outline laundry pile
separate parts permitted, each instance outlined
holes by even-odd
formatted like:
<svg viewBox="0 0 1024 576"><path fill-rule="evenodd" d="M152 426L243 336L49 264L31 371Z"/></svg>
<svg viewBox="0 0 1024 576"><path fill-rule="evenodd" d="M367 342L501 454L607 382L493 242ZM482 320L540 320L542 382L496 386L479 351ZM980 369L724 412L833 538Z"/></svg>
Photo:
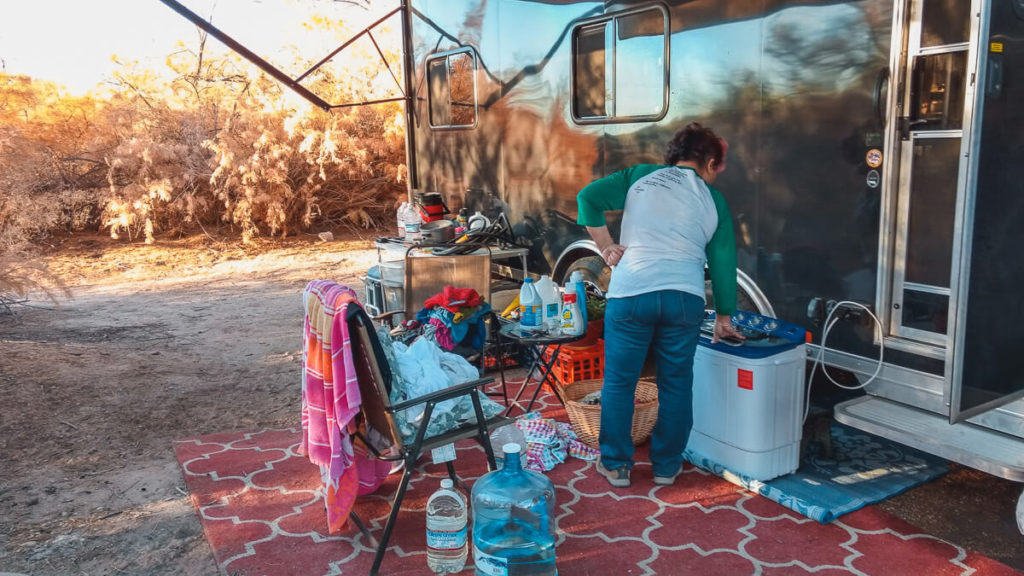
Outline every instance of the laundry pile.
<svg viewBox="0 0 1024 576"><path fill-rule="evenodd" d="M385 355L393 369L393 374L390 398L392 405L479 378L479 370L460 355L444 351L432 340L420 337L408 344L392 340L387 331L379 330L378 336ZM427 438L476 420L471 396L464 397L442 401L435 406L426 430ZM425 405L421 404L396 413L396 420L402 435L408 438L414 435L424 415ZM491 418L505 410L502 406L485 395L477 392L485 418Z"/></svg>
<svg viewBox="0 0 1024 576"><path fill-rule="evenodd" d="M460 345L474 351L482 350L486 336L485 316L490 310L490 306L475 289L446 286L443 291L426 300L423 308L416 314L416 319L425 329L423 335L434 340L446 351L453 351Z"/></svg>
<svg viewBox="0 0 1024 576"><path fill-rule="evenodd" d="M540 412L534 411L520 417L516 423L524 435L527 443L523 467L536 471L547 471L564 462L569 455L584 460L594 460L599 456L599 451L585 444L578 439L570 424L543 417Z"/></svg>

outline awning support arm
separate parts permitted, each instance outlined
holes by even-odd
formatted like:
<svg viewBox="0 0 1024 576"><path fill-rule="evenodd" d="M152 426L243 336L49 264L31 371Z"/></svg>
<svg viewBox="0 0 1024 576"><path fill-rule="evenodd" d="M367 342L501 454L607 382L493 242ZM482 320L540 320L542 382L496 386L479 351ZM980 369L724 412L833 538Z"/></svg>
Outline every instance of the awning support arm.
<svg viewBox="0 0 1024 576"><path fill-rule="evenodd" d="M235 40L206 20L196 14L176 0L159 0L164 4L199 27L254 64L273 78L284 84L318 107L324 110L330 110L331 105L303 86L297 81L254 53L243 45Z"/></svg>
<svg viewBox="0 0 1024 576"><path fill-rule="evenodd" d="M273 78L285 85L316 106L326 111L333 109L376 104L408 100L408 94L394 72L376 40L373 36L371 30L397 13L403 10L402 6L394 9L349 39L301 75L294 79L241 44L209 22L192 11L177 0L159 0L164 4L254 64ZM394 80L402 96L400 97L367 101L356 103L332 104L327 102L301 84L302 80L322 66L364 34L369 36L382 61Z"/></svg>
<svg viewBox="0 0 1024 576"><path fill-rule="evenodd" d="M369 35L375 46L378 46L372 35L371 30L401 10L401 7L394 9L347 40L341 45L326 56L301 75L296 78L297 83L329 61L335 56L365 34ZM390 67L379 47L377 48L382 60L390 72ZM396 84L398 83L396 78Z"/></svg>

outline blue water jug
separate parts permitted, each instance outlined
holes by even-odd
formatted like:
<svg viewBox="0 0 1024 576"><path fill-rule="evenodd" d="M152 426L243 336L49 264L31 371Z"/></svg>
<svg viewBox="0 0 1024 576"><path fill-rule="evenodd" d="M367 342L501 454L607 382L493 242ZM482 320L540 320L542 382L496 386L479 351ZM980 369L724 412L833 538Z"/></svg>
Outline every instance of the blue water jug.
<svg viewBox="0 0 1024 576"><path fill-rule="evenodd" d="M486 474L474 484L471 495L473 554L476 576L556 575L555 538L556 534L555 493L553 483L542 474L521 468L520 445L511 443L503 447L505 462L502 469Z"/></svg>

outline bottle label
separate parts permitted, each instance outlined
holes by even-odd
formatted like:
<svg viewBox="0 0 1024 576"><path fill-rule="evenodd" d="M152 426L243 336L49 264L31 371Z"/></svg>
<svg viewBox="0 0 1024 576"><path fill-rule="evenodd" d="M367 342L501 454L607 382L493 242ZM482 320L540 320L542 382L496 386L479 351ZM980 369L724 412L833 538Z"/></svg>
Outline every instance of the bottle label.
<svg viewBox="0 0 1024 576"><path fill-rule="evenodd" d="M439 464L455 460L456 456L455 448L453 442L440 447L436 448L431 451L432 460L434 464Z"/></svg>
<svg viewBox="0 0 1024 576"><path fill-rule="evenodd" d="M583 333L583 325L580 317L578 308L574 305L570 306L568 305L564 307L561 316L561 324L563 334L572 335L579 335Z"/></svg>
<svg viewBox="0 0 1024 576"><path fill-rule="evenodd" d="M508 576L508 559L491 555L480 551L475 545L473 552L475 568L477 573L489 576Z"/></svg>
<svg viewBox="0 0 1024 576"><path fill-rule="evenodd" d="M428 528L426 532L427 542L427 546L432 549L439 550L459 550L467 544L467 527L464 526L461 530L456 531L432 530Z"/></svg>
<svg viewBox="0 0 1024 576"><path fill-rule="evenodd" d="M523 305L521 308L521 316L520 325L526 327L537 327L541 325L543 320L541 316L542 312L541 307L537 305Z"/></svg>
<svg viewBox="0 0 1024 576"><path fill-rule="evenodd" d="M559 310L559 306L557 302L552 302L547 305L546 317L550 318L557 317Z"/></svg>

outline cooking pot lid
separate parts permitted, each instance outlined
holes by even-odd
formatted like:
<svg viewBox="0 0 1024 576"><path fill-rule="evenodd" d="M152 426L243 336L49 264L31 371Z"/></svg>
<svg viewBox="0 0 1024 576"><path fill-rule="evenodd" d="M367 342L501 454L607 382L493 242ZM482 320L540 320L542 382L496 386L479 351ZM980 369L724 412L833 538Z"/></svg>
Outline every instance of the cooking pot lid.
<svg viewBox="0 0 1024 576"><path fill-rule="evenodd" d="M443 229L452 226L451 221L443 219L439 219L441 220L437 220L423 223L421 226L421 231L436 230Z"/></svg>

